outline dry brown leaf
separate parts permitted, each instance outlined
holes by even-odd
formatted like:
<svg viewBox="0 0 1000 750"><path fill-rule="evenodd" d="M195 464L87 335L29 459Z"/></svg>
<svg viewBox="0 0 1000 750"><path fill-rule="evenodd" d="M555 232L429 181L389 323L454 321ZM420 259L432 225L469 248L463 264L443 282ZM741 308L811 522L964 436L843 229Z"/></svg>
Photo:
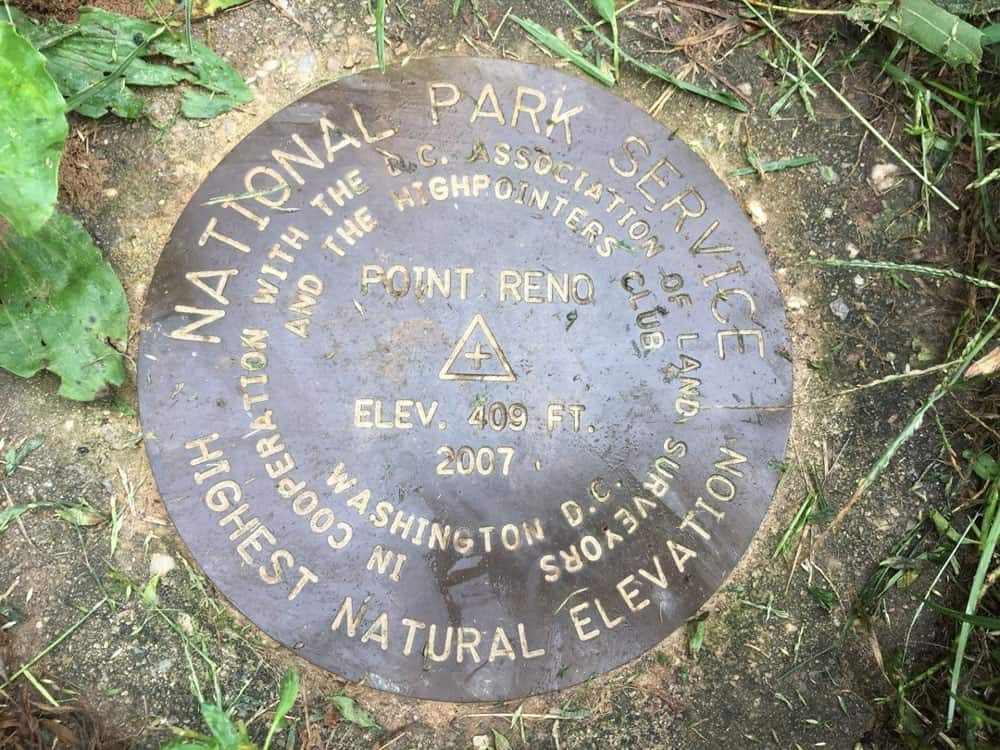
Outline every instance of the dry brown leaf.
<svg viewBox="0 0 1000 750"><path fill-rule="evenodd" d="M985 374L992 374L1000 370L1000 346L997 346L987 354L972 364L966 371L964 377L971 378Z"/></svg>

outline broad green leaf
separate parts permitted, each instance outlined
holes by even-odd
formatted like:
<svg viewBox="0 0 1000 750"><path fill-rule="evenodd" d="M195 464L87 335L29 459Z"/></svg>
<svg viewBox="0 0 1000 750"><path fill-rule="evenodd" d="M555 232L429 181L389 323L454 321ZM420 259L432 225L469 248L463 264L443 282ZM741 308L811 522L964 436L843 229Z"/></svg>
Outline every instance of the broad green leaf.
<svg viewBox="0 0 1000 750"><path fill-rule="evenodd" d="M603 20L609 23L613 23L615 19L615 0L592 0L592 4Z"/></svg>
<svg viewBox="0 0 1000 750"><path fill-rule="evenodd" d="M551 51L570 61L600 82L608 86L615 85L614 77L608 72L596 65L554 34L530 19L525 19L514 15L510 17L538 42Z"/></svg>
<svg viewBox="0 0 1000 750"><path fill-rule="evenodd" d="M512 750L512 746L509 740L505 736L494 729L492 730L495 750Z"/></svg>
<svg viewBox="0 0 1000 750"><path fill-rule="evenodd" d="M857 0L846 15L855 22L877 22L905 36L926 50L951 65L970 64L978 66L982 58L981 31L947 10L928 0Z"/></svg>
<svg viewBox="0 0 1000 750"><path fill-rule="evenodd" d="M970 450L963 451L963 457L972 463L972 467L975 474L984 481L988 481L1000 479L1000 464L988 452L976 453Z"/></svg>
<svg viewBox="0 0 1000 750"><path fill-rule="evenodd" d="M144 114L145 99L130 87L191 84L196 88L185 91L180 112L191 119L213 117L252 100L252 94L244 80L225 60L202 43L195 41L189 50L186 39L155 23L93 8L82 8L79 21L73 24L50 21L40 24L22 14L13 13L18 29L43 50L49 70L64 96L73 103L73 111L96 119L110 112L124 118L136 119ZM150 60L167 57L174 65Z"/></svg>
<svg viewBox="0 0 1000 750"><path fill-rule="evenodd" d="M273 735L278 729L284 718L293 707L298 697L300 681L297 671L292 668L288 668L283 675L280 687L278 704L264 744L264 750L269 749Z"/></svg>
<svg viewBox="0 0 1000 750"><path fill-rule="evenodd" d="M57 197L59 164L68 130L64 100L45 65L45 60L11 24L4 21L0 23L0 148L0 216L6 217L18 232L27 234L38 230L52 215Z"/></svg>
<svg viewBox="0 0 1000 750"><path fill-rule="evenodd" d="M202 716L210 732L217 742L219 750L239 750L243 740L239 731L227 713L218 705L206 703L202 705Z"/></svg>
<svg viewBox="0 0 1000 750"><path fill-rule="evenodd" d="M380 725L369 712L357 706L354 700L345 695L334 695L331 699L345 720L362 728L371 729L377 733L381 733L383 729Z"/></svg>
<svg viewBox="0 0 1000 750"><path fill-rule="evenodd" d="M285 672L282 679L280 688L278 705L276 710L275 721L279 720L289 713L298 697L300 681L298 673L293 668L288 668Z"/></svg>
<svg viewBox="0 0 1000 750"><path fill-rule="evenodd" d="M91 400L102 394L108 386L121 384L125 377L124 359L112 343L126 341L129 310L120 282L84 228L69 216L57 213L40 231L28 237L10 230L0 233L0 366L22 377L29 377L46 368L62 378L59 395L75 400Z"/></svg>
<svg viewBox="0 0 1000 750"><path fill-rule="evenodd" d="M44 444L44 437L40 434L24 440L8 449L4 455L4 474L7 476L13 476L17 469L27 456Z"/></svg>

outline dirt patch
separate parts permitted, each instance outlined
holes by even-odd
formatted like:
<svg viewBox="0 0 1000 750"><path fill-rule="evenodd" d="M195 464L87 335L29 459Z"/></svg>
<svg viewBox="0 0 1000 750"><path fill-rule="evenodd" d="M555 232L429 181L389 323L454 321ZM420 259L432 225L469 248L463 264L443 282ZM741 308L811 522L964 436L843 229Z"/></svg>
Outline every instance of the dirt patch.
<svg viewBox="0 0 1000 750"><path fill-rule="evenodd" d="M148 0L29 0L18 5L27 13L40 20L54 19L66 23L78 20L80 8L86 6L97 7L108 11L140 18L155 18L157 14L168 15L175 5L167 0L162 0L155 4L155 11L150 11Z"/></svg>
<svg viewBox="0 0 1000 750"><path fill-rule="evenodd" d="M94 154L90 147L90 142L96 128L92 125L84 125L80 127L72 127L64 149L59 175L59 196L62 203L72 209L88 214L93 212L107 197L104 193L107 180L107 162Z"/></svg>

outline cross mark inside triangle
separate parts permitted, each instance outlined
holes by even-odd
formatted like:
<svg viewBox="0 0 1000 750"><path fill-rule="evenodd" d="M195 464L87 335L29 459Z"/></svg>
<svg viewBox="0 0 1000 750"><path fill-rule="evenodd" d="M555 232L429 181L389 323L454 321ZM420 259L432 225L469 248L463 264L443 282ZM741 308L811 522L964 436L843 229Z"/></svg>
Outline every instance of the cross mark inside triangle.
<svg viewBox="0 0 1000 750"><path fill-rule="evenodd" d="M474 380L500 382L514 382L516 377L506 356L499 345L494 334L485 321L482 315L476 314L451 352L439 373L439 378L443 380Z"/></svg>

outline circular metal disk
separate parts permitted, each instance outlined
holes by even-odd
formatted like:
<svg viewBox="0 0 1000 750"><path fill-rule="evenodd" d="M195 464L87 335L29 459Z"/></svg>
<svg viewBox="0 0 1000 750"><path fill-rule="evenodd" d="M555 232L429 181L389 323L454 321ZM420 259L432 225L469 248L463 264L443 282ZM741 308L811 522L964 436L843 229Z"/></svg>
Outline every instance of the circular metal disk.
<svg viewBox="0 0 1000 750"><path fill-rule="evenodd" d="M792 385L783 306L760 241L728 191L695 155L654 120L607 91L553 70L499 60L451 58L417 61L388 73L366 72L314 91L262 124L219 163L184 210L158 265L144 310L138 389L147 449L164 503L194 557L222 592L259 627L303 656L341 675L389 691L448 701L508 699L570 686L641 655L693 615L733 569L765 514L776 477L768 462L784 456L790 412L758 408L790 403Z"/></svg>

